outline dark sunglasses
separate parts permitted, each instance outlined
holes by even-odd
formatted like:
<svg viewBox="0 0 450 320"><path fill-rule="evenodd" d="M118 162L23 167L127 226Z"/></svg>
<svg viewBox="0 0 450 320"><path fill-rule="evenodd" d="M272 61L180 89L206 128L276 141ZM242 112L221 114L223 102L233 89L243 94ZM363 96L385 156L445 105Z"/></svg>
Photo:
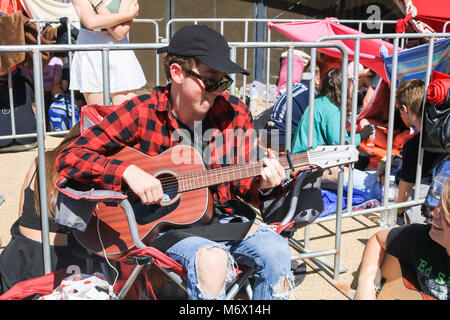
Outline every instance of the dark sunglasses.
<svg viewBox="0 0 450 320"><path fill-rule="evenodd" d="M215 91L220 88L225 91L225 90L229 88L233 82L233 78L232 80L228 75L225 75L223 79L219 81L214 80L205 78L195 72L191 70L184 70L185 73L191 76L195 77L199 79L204 83L206 92L211 92Z"/></svg>

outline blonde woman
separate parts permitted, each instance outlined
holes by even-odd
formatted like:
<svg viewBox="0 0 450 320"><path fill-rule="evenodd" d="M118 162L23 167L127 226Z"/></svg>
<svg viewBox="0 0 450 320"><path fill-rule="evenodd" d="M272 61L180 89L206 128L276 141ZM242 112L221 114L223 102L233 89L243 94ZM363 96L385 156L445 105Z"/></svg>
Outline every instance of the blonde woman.
<svg viewBox="0 0 450 320"><path fill-rule="evenodd" d="M81 22L81 26L77 42L79 44L121 44L129 42L127 36L131 28L132 20L138 16L139 8L137 0L72 0L73 4ZM144 86L146 81L143 71L133 51L127 50L110 50L109 55L110 97L113 104L118 105L136 95L136 90ZM101 51L76 51L72 62L70 82L70 89L82 92L87 103L103 105L108 103L103 101L103 88L102 55Z"/></svg>
<svg viewBox="0 0 450 320"><path fill-rule="evenodd" d="M20 195L19 210L19 217L11 228L11 240L0 254L0 294L4 293L17 283L26 280L44 275L42 243L42 230L40 213L39 182L37 166L38 158L36 157L32 162L25 177ZM58 154L80 135L80 126L78 122L56 148L45 153L46 169L46 176L47 200L49 215L49 234L51 261L51 271L65 269L71 266L82 271L86 264L85 260L77 257L73 254L71 249L74 245L74 239L69 228L56 224L54 220L57 196L58 192L55 186L56 181L60 176L56 170L55 161Z"/></svg>
<svg viewBox="0 0 450 320"><path fill-rule="evenodd" d="M358 282L358 286L355 299L375 299L375 280L386 253L396 257L402 264L410 267L415 272L421 291L428 295L441 300L450 300L450 293L449 279L450 275L450 179L447 179L443 187L440 201L437 207L432 212L432 224L413 224L401 227L379 231L369 239L364 252Z"/></svg>

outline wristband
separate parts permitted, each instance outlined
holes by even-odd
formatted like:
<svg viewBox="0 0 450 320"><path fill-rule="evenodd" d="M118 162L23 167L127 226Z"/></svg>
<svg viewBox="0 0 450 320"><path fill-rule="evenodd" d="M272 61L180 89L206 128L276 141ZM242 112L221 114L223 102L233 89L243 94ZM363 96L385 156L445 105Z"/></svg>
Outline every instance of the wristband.
<svg viewBox="0 0 450 320"><path fill-rule="evenodd" d="M100 0L98 4L93 7L95 8L93 8L96 13L97 13L97 9L103 4L103 0Z"/></svg>

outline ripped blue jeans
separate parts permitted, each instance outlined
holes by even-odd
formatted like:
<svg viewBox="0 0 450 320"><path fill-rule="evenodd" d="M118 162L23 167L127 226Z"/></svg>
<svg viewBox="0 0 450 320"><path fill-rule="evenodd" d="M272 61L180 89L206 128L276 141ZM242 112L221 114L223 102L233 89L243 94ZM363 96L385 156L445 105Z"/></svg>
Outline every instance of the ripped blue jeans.
<svg viewBox="0 0 450 320"><path fill-rule="evenodd" d="M187 271L187 282L188 298L193 300L202 299L216 299L223 300L226 295L225 288L227 283L233 280L236 263L246 265L254 268L254 277L253 300L289 299L289 295L292 290L293 276L291 270L291 255L289 246L287 240L275 232L268 226L261 224L258 229L243 240L239 240L222 242L217 242L199 237L192 237L186 238L176 243L166 251L167 255L185 267ZM200 287L197 274L196 259L197 253L200 249L205 248L211 248L216 247L224 249L228 255L228 272L224 286L219 295L215 297L210 297L203 293ZM281 281L284 277L288 281L289 287L287 293L275 294L279 288Z"/></svg>

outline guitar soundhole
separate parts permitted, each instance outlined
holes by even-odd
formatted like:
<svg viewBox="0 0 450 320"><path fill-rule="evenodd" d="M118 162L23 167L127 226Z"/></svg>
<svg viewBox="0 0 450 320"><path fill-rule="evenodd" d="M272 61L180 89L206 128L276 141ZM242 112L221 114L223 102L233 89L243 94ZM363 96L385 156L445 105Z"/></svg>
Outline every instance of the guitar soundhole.
<svg viewBox="0 0 450 320"><path fill-rule="evenodd" d="M169 173L163 173L155 176L160 180L162 185L163 191L163 199L161 204L146 205L139 202L132 204L136 219L136 222L141 225L147 224L162 218L170 213L178 207L180 200L178 192L178 182L175 176Z"/></svg>
<svg viewBox="0 0 450 320"><path fill-rule="evenodd" d="M162 205L167 205L171 202L177 197L178 193L178 182L176 178L176 177L171 174L167 173L163 173L163 174L157 176L157 177L161 182L163 190L163 198Z"/></svg>

